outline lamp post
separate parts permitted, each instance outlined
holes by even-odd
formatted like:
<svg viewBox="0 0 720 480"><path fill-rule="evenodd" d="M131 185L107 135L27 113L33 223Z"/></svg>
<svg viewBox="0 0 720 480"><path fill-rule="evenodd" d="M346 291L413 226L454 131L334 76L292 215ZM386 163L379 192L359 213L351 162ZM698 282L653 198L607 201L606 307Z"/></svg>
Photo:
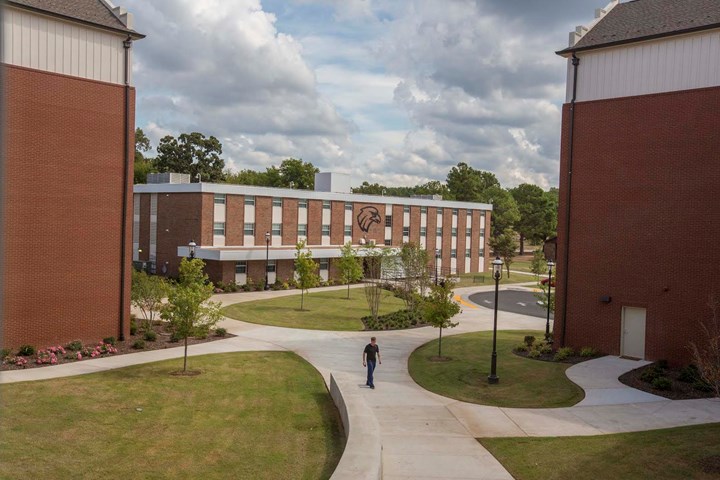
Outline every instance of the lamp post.
<svg viewBox="0 0 720 480"><path fill-rule="evenodd" d="M194 241L195 240L191 240L188 245L189 249L189 256L191 260L195 258L195 253L197 245Z"/></svg>
<svg viewBox="0 0 720 480"><path fill-rule="evenodd" d="M269 263L269 249L270 241L271 237L270 232L266 232L265 236L266 242L266 260L265 277L265 281L264 290L269 290L270 288L268 283L269 279L268 273Z"/></svg>
<svg viewBox="0 0 720 480"><path fill-rule="evenodd" d="M549 324L550 320L551 302L552 275L554 265L555 264L551 259L548 264L548 279L547 286L548 284L547 305L547 317L546 324L545 341L548 343L552 343L552 340L550 340Z"/></svg>
<svg viewBox="0 0 720 480"><path fill-rule="evenodd" d="M441 253L440 249L436 249L435 252L435 285L439 284L438 283L438 262L440 257L440 253Z"/></svg>
<svg viewBox="0 0 720 480"><path fill-rule="evenodd" d="M498 256L492 263L493 267L493 276L495 280L495 293L494 312L493 335L493 346L491 358L491 371L488 377L488 384L498 384L499 379L496 373L497 365L496 339L497 329L498 296L499 286L499 281L502 275L502 270L503 262Z"/></svg>

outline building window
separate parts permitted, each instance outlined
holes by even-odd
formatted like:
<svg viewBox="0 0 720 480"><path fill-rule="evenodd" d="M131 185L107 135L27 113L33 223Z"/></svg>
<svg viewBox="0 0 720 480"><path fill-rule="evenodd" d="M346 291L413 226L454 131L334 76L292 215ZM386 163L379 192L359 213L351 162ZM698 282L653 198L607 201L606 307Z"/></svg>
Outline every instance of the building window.
<svg viewBox="0 0 720 480"><path fill-rule="evenodd" d="M216 235L225 235L225 222L214 222L213 225L213 234Z"/></svg>
<svg viewBox="0 0 720 480"><path fill-rule="evenodd" d="M405 226L404 228L403 226L403 236L409 236L410 227L409 226Z"/></svg>
<svg viewBox="0 0 720 480"><path fill-rule="evenodd" d="M421 214L427 214L427 208L426 206L422 206L421 209Z"/></svg>
<svg viewBox="0 0 720 480"><path fill-rule="evenodd" d="M392 227L392 216L390 215L386 215L385 218L385 226L388 227Z"/></svg>
<svg viewBox="0 0 720 480"><path fill-rule="evenodd" d="M457 250L455 249L451 249L451 258L457 258Z"/></svg>
<svg viewBox="0 0 720 480"><path fill-rule="evenodd" d="M443 228L441 227L437 227L436 230L436 236L440 236L440 238L443 234Z"/></svg>
<svg viewBox="0 0 720 480"><path fill-rule="evenodd" d="M283 205L283 200L282 198L274 197L272 201L273 208L274 207L282 207Z"/></svg>
<svg viewBox="0 0 720 480"><path fill-rule="evenodd" d="M420 236L422 237L426 237L427 235L427 227L421 227L420 230Z"/></svg>
<svg viewBox="0 0 720 480"><path fill-rule="evenodd" d="M385 239L384 241L384 245L387 246L391 246L392 244L392 243L391 239Z"/></svg>
<svg viewBox="0 0 720 480"><path fill-rule="evenodd" d="M298 227L298 235L301 236L307 236L307 224L299 224Z"/></svg>
<svg viewBox="0 0 720 480"><path fill-rule="evenodd" d="M244 200L244 204L250 206L254 206L255 204L255 197L253 196L245 196Z"/></svg>
<svg viewBox="0 0 720 480"><path fill-rule="evenodd" d="M481 218L485 218L486 214L486 212L485 211L481 211Z"/></svg>
<svg viewBox="0 0 720 480"><path fill-rule="evenodd" d="M483 258L484 256L484 250L482 247L479 251L479 257Z"/></svg>
<svg viewBox="0 0 720 480"><path fill-rule="evenodd" d="M346 202L345 205L345 210L347 211L351 211L353 210L353 206L351 202Z"/></svg>
<svg viewBox="0 0 720 480"><path fill-rule="evenodd" d="M331 202L327 200L323 200L322 205L323 209L330 209L331 207Z"/></svg>
<svg viewBox="0 0 720 480"><path fill-rule="evenodd" d="M408 205L404 205L403 208L403 212L405 213L409 213L410 211L410 206Z"/></svg>
<svg viewBox="0 0 720 480"><path fill-rule="evenodd" d="M266 271L269 273L274 273L276 270L276 261L274 260L269 260L267 263L267 267Z"/></svg>
<svg viewBox="0 0 720 480"><path fill-rule="evenodd" d="M471 258L471 251L470 249L466 249L465 253L465 257L467 258Z"/></svg>
<svg viewBox="0 0 720 480"><path fill-rule="evenodd" d="M485 228L481 228L480 231L480 237L484 237L485 235Z"/></svg>
<svg viewBox="0 0 720 480"><path fill-rule="evenodd" d="M322 225L322 235L325 236L329 236L330 234L330 225Z"/></svg>
<svg viewBox="0 0 720 480"><path fill-rule="evenodd" d="M244 226L244 235L254 235L255 233L255 224L253 223L245 223Z"/></svg>
<svg viewBox="0 0 720 480"><path fill-rule="evenodd" d="M282 234L282 224L278 223L276 224L272 224L272 235L277 236L281 236Z"/></svg>
<svg viewBox="0 0 720 480"><path fill-rule="evenodd" d="M215 194L214 197L214 204L219 204L224 205L226 202L226 195L224 194Z"/></svg>
<svg viewBox="0 0 720 480"><path fill-rule="evenodd" d="M467 210L467 215L468 217L472 217L472 210Z"/></svg>
<svg viewBox="0 0 720 480"><path fill-rule="evenodd" d="M437 210L437 215L440 219L441 218L443 213L442 214L442 210L443 209L439 208Z"/></svg>
<svg viewBox="0 0 720 480"><path fill-rule="evenodd" d="M306 209L307 207L307 200L305 199L302 199L298 200L298 208L302 208Z"/></svg>
<svg viewBox="0 0 720 480"><path fill-rule="evenodd" d="M346 225L344 228L344 236L352 236L352 226L350 225Z"/></svg>
<svg viewBox="0 0 720 480"><path fill-rule="evenodd" d="M458 229L455 227L454 226L451 230L451 233L452 237L457 237Z"/></svg>
<svg viewBox="0 0 720 480"><path fill-rule="evenodd" d="M458 214L458 209L453 209L452 211L452 215L457 216Z"/></svg>
<svg viewBox="0 0 720 480"><path fill-rule="evenodd" d="M328 270L329 268L329 259L325 259L319 259L319 269L322 270Z"/></svg>
<svg viewBox="0 0 720 480"><path fill-rule="evenodd" d="M245 261L240 261L235 263L235 273L238 274L246 274L247 272L247 262Z"/></svg>

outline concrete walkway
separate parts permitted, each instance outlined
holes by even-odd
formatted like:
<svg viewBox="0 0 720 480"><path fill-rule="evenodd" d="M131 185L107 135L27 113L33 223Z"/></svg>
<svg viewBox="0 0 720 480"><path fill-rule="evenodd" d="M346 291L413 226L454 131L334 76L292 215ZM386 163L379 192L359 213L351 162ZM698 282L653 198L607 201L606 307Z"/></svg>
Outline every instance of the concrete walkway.
<svg viewBox="0 0 720 480"><path fill-rule="evenodd" d="M720 399L672 401L632 389L616 381L620 374L643 364L611 357L594 360L568 368L568 377L586 390L586 398L576 406L556 409L518 409L491 407L460 402L433 394L416 385L407 372L407 360L414 349L438 336L435 329L425 328L377 333L383 362L376 370L376 390L366 389L361 354L370 334L366 332L313 331L264 326L224 318L221 325L238 337L189 347L190 355L234 351L267 350L290 350L304 357L318 369L330 386L331 373L343 392L353 397L347 406L349 415L355 409L374 413L381 445L381 470L383 479L511 479L511 475L474 439L479 437L592 435L645 430L703 423L720 422ZM182 348L170 349L86 361L53 367L0 373L0 383L5 383L80 374L182 356ZM458 327L447 332L451 335L492 329L492 310L474 307L467 297L469 293L491 289L495 286L456 289L463 308ZM498 316L498 328L505 330L544 329L544 319L502 312ZM296 290L217 295L215 299L227 304L277 296L297 294ZM351 464L354 458L351 446L359 443L349 441L341 465Z"/></svg>

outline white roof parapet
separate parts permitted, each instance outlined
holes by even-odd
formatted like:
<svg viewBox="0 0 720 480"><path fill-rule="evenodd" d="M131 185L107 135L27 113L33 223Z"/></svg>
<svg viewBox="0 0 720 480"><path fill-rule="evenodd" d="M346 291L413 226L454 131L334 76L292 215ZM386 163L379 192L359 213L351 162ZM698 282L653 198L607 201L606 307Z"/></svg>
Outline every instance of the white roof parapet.
<svg viewBox="0 0 720 480"><path fill-rule="evenodd" d="M619 3L619 0L613 0L603 8L599 8L595 10L595 18L592 22L585 26L581 25L576 27L576 29L569 34L569 46L572 47L578 42L606 15Z"/></svg>

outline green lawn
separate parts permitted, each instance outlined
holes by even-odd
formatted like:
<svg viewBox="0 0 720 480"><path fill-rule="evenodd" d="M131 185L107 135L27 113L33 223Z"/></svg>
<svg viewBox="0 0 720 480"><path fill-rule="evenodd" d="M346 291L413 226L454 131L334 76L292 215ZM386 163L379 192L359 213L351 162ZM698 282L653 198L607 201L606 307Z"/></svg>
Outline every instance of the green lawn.
<svg viewBox="0 0 720 480"><path fill-rule="evenodd" d="M720 456L720 423L641 432L585 437L539 438L496 438L479 440L517 480L612 479L642 479L665 480L688 479L720 479L718 472L712 473L704 472L700 463L702 459L712 456Z"/></svg>
<svg viewBox="0 0 720 480"><path fill-rule="evenodd" d="M584 391L568 379L564 372L571 365L527 359L513 354L512 348L523 341L524 335L533 335L539 339L543 337L543 332L498 331L497 340L497 374L500 380L499 384L488 386L487 377L490 372L490 363L492 348L492 332L480 332L457 335L443 338L442 347L443 356L449 356L452 360L443 362L432 361L431 357L436 356L438 348L437 340L425 344L412 353L409 359L409 373L416 382L424 388L437 394L463 401L486 405L509 407L542 408L572 406L584 398Z"/></svg>
<svg viewBox="0 0 720 480"><path fill-rule="evenodd" d="M269 479L286 478L309 479L330 477L342 453L344 442L339 416L320 375L309 363L290 352L248 352L189 357L189 367L203 371L201 375L184 377L170 375L183 365L180 359L61 379L3 385L0 402L0 479L33 478L158 478L215 479L238 478Z"/></svg>
<svg viewBox="0 0 720 480"><path fill-rule="evenodd" d="M459 275L459 280L456 284L454 288L477 286L494 285L494 280L490 272L485 272L481 273L467 273ZM535 276L512 273L508 279L507 272L503 269L503 275L500 281L500 284L511 284L532 282L536 282Z"/></svg>
<svg viewBox="0 0 720 480"><path fill-rule="evenodd" d="M347 289L329 291L315 292L305 295L304 310L300 310L300 295L296 295L234 304L224 308L222 313L227 317L248 322L283 327L322 330L333 330L356 331L363 330L362 317L370 314L363 287L350 290L350 300L347 299ZM405 308L404 302L389 292L384 291L380 307L380 314L386 314Z"/></svg>

